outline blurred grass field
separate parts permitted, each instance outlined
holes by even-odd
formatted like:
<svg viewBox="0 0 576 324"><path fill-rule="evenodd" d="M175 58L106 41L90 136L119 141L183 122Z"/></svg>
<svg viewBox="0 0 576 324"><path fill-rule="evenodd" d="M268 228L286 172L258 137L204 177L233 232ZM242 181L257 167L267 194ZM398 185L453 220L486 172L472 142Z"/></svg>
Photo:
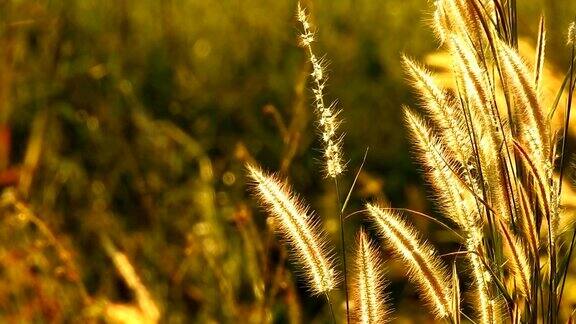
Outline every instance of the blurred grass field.
<svg viewBox="0 0 576 324"><path fill-rule="evenodd" d="M115 321L193 323L261 322L263 316L275 323L329 323L329 313L322 300L311 299L290 273L284 251L267 229L270 225L246 192L244 163L253 159L285 175L321 216L334 244L338 243L336 202L332 188L318 172L320 155L311 109L306 58L297 44L296 1L205 0L132 1L0 0L0 243L0 319L1 323ZM328 98L337 99L343 111L344 148L352 175L368 146L369 153L349 210L357 210L366 199L388 200L394 205L425 211L432 211L416 165L412 161L401 118L401 105L415 103L399 64L401 52L423 58L439 49L425 21L430 19L430 2L425 0L304 1L319 32L318 48L329 60ZM541 10L548 18L548 59L560 71L565 71L569 54L565 46L565 29L576 13L576 1L518 1L520 33L534 40ZM427 315L414 306L415 292L402 282L397 263L387 263L398 322L417 322ZM416 224L447 251L454 237L417 219ZM576 283L568 283L569 298L576 302Z"/></svg>

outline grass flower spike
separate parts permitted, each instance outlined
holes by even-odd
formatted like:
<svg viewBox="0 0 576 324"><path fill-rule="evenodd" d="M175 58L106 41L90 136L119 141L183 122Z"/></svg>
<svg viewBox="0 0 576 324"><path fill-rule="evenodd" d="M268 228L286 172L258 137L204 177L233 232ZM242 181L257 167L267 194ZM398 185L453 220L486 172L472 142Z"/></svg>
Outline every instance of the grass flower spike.
<svg viewBox="0 0 576 324"><path fill-rule="evenodd" d="M407 262L410 280L416 283L422 293L424 298L432 308L434 315L438 318L445 318L450 316L452 302L451 279L433 247L419 238L415 229L403 220L399 215L381 208L372 204L367 204L367 208L370 216L377 225L379 231L386 244L400 257Z"/></svg>
<svg viewBox="0 0 576 324"><path fill-rule="evenodd" d="M255 191L261 203L275 219L278 225L277 230L290 246L295 259L304 269L303 273L312 293L317 295L329 292L337 286L337 276L330 252L319 228L318 224L313 215L309 212L309 208L303 204L287 185L272 175L266 174L256 166L248 165L249 176L254 181Z"/></svg>
<svg viewBox="0 0 576 324"><path fill-rule="evenodd" d="M301 45L307 49L309 59L312 65L312 70L311 74L314 85L313 89L316 112L318 114L321 137L324 147L325 169L326 175L330 178L335 178L344 171L344 165L341 148L342 136L338 135L337 132L340 122L338 118L340 111L336 109L336 102L326 105L324 98L324 90L327 79L324 60L318 58L314 53L311 45L314 40L314 32L312 32L307 16L306 12L298 2L297 18L302 25L303 31L301 35Z"/></svg>
<svg viewBox="0 0 576 324"><path fill-rule="evenodd" d="M500 219L499 225L503 238L503 242L506 249L506 254L509 260L509 267L513 273L513 277L519 289L520 293L524 296L530 296L530 286L531 268L529 264L527 256L522 245L516 237L511 232L507 225Z"/></svg>
<svg viewBox="0 0 576 324"><path fill-rule="evenodd" d="M576 22L571 22L568 29L567 38L567 43L568 45L572 45L576 44Z"/></svg>
<svg viewBox="0 0 576 324"><path fill-rule="evenodd" d="M353 287L353 298L355 307L354 318L357 323L367 324L382 323L387 322L388 308L386 304L387 300L383 292L385 286L383 277L382 264L377 248L369 239L367 234L361 229L357 239L357 249L354 262L355 275Z"/></svg>

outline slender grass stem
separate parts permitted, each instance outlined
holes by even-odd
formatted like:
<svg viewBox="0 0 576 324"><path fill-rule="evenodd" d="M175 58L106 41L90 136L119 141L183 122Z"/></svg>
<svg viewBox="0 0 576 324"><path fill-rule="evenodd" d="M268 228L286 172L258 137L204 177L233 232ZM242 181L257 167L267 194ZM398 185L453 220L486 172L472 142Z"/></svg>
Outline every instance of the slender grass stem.
<svg viewBox="0 0 576 324"><path fill-rule="evenodd" d="M569 125L573 93L574 79L574 65L575 51L575 47L573 44L572 48L571 57L570 72L567 102L567 106L565 120L565 125L564 125L560 159L559 179L558 198L561 194L563 175L564 174L563 169L564 159L567 140Z"/></svg>
<svg viewBox="0 0 576 324"><path fill-rule="evenodd" d="M569 126L571 109L573 93L574 77L574 68L575 46L576 45L572 44L571 54L570 75L568 91L566 112L564 129L563 130L562 146L561 148L559 178L558 187L558 199L560 199L561 195L563 175L563 168L567 139ZM550 305L554 306L553 311L554 309L556 314L559 310L566 278L570 263L570 260L573 249L576 234L575 230L571 241L568 259L566 267L566 271L564 275L561 288L560 293L557 297L557 305ZM554 275L555 278L556 273L551 273L551 279ZM556 282L554 282L554 290L556 287ZM552 246L551 249L552 252Z"/></svg>
<svg viewBox="0 0 576 324"><path fill-rule="evenodd" d="M558 296L557 311L558 312L559 312L563 294L564 289L565 285L566 279L568 275L569 268L574 245L576 238L576 228L573 233L571 241L569 250L568 257L565 268L563 277L560 291Z"/></svg>
<svg viewBox="0 0 576 324"><path fill-rule="evenodd" d="M331 315L332 321L334 324L337 323L336 320L334 311L332 302L330 298L328 293L326 291L325 296L327 300L327 304L328 303Z"/></svg>
<svg viewBox="0 0 576 324"><path fill-rule="evenodd" d="M263 301L261 309L261 323L264 324L266 323L267 316L266 315L268 308L269 297L270 289L268 282L270 279L270 271L269 256L270 248L273 243L271 233L267 229L265 236L265 247L263 263L263 283L264 281L263 294L264 294Z"/></svg>
<svg viewBox="0 0 576 324"><path fill-rule="evenodd" d="M344 213L350 199L355 186L359 176L362 170L366 160L369 149L369 147L367 147L361 164L356 173L355 177L351 186L344 202L341 207L340 212Z"/></svg>
<svg viewBox="0 0 576 324"><path fill-rule="evenodd" d="M475 324L477 324L477 322L476 322L471 318L463 312L461 310L460 314L467 319L470 323Z"/></svg>
<svg viewBox="0 0 576 324"><path fill-rule="evenodd" d="M380 208L383 210L402 211L411 213L415 215L423 217L436 223L452 232L456 236L463 241L466 239L451 227L445 223L433 217L417 211L411 209L405 208Z"/></svg>
<svg viewBox="0 0 576 324"><path fill-rule="evenodd" d="M338 181L337 177L334 177L334 181L335 187L338 206L339 212L340 229L341 243L341 251L343 263L344 287L345 292L346 308L346 313L347 323L350 323L349 308L349 297L347 279L347 270L346 249L345 238L344 223L344 219L340 196Z"/></svg>

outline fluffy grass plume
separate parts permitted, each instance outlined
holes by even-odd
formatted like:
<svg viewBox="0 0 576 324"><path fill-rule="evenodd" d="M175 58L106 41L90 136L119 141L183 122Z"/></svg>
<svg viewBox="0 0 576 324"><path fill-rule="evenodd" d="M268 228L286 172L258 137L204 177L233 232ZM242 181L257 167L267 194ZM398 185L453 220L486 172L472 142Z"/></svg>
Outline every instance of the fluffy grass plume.
<svg viewBox="0 0 576 324"><path fill-rule="evenodd" d="M368 214L375 223L385 243L397 255L407 263L410 280L416 283L419 289L422 293L422 297L431 308L433 314L438 318L446 318L451 315L452 303L451 279L433 247L419 238L415 229L405 221L396 213L383 209L373 204L367 204Z"/></svg>
<svg viewBox="0 0 576 324"><path fill-rule="evenodd" d="M488 154L494 151L495 139L486 135L493 121L479 108L490 104L490 92L485 84L482 72L471 53L452 36L451 40L455 55L460 63L460 76L463 81L463 87L467 87L467 93L474 93L475 112L471 109L467 111L481 118L475 118L476 134L483 139L482 144L475 147L467 112L459 108L456 102L447 100L445 91L440 89L431 75L416 63L404 58L404 64L418 95L422 97L423 106L435 129L431 128L425 121L410 110L405 108L406 120L420 160L426 168L425 176L432 187L443 214L453 220L466 234L465 247L475 253L482 252L482 220L483 211L482 204L476 197L482 195L481 189L470 168L474 152L481 150ZM475 286L479 302L476 308L482 323L493 323L496 317L489 291L484 266L478 255L472 253L469 257L471 264ZM488 157L481 159L487 161Z"/></svg>
<svg viewBox="0 0 576 324"><path fill-rule="evenodd" d="M415 114L409 109L405 109L405 118L419 155L420 160L427 170L426 174L428 182L434 187L439 203L444 214L461 227L467 229L476 228L479 221L478 217L476 201L474 197L473 189L464 181L465 177L462 166L457 163L451 155L445 148L429 127L424 120Z"/></svg>
<svg viewBox="0 0 576 324"><path fill-rule="evenodd" d="M344 165L341 146L342 140L342 136L337 133L340 122L338 116L340 112L336 107L336 100L330 104L325 104L324 94L324 90L327 79L327 75L325 69L325 61L314 54L312 46L315 35L311 28L305 9L298 2L297 15L297 19L301 23L303 30L301 36L301 44L307 51L309 59L312 65L311 77L314 84L313 89L314 99L321 134L321 138L324 145L324 151L325 171L327 176L334 179L344 171Z"/></svg>
<svg viewBox="0 0 576 324"><path fill-rule="evenodd" d="M444 144L444 149L450 151L451 154L461 160L466 160L471 156L473 147L470 143L466 125L465 117L459 109L454 109L455 101L453 97L444 89L437 85L431 73L424 67L403 55L402 61L410 83L414 89L417 96L420 100L421 106L425 111L426 115L434 125L437 131L438 140Z"/></svg>
<svg viewBox="0 0 576 324"><path fill-rule="evenodd" d="M576 22L571 22L568 28L567 37L567 45L572 45L576 44Z"/></svg>
<svg viewBox="0 0 576 324"><path fill-rule="evenodd" d="M501 220L499 222L499 227L502 234L506 254L508 258L508 265L512 272L515 284L517 285L521 294L526 297L530 297L531 268L529 264L528 258L521 243L511 232L507 225Z"/></svg>
<svg viewBox="0 0 576 324"><path fill-rule="evenodd" d="M388 313L387 298L384 293L385 286L382 267L382 261L379 255L377 247L371 242L364 230L360 230L357 237L357 248L355 256L353 269L355 269L352 293L355 307L353 319L357 323L367 324L384 323L389 322Z"/></svg>
<svg viewBox="0 0 576 324"><path fill-rule="evenodd" d="M277 226L277 230L291 247L290 252L294 254L294 258L302 267L305 281L314 295L327 293L336 287L338 280L332 256L322 232L319 227L318 222L305 204L300 201L287 184L272 175L265 173L256 166L248 165L249 176L253 180L255 192L262 205L275 219Z"/></svg>

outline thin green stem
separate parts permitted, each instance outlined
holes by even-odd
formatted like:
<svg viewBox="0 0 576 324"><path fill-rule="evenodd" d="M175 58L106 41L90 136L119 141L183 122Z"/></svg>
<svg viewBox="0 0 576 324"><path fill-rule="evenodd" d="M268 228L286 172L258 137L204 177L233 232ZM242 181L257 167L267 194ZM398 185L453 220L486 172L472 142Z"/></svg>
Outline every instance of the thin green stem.
<svg viewBox="0 0 576 324"><path fill-rule="evenodd" d="M326 291L325 295L327 302L329 306L330 311L332 320L333 323L336 324L336 320L334 311L331 299L330 298L328 293Z"/></svg>
<svg viewBox="0 0 576 324"><path fill-rule="evenodd" d="M565 152L567 140L569 125L571 109L572 98L573 92L572 90L574 82L574 63L575 51L575 47L573 44L572 48L570 69L570 73L567 101L566 111L565 118L565 123L563 131L562 145L561 149L560 160L558 197L561 195L563 175L564 175L563 168Z"/></svg>
<svg viewBox="0 0 576 324"><path fill-rule="evenodd" d="M576 230L574 230L571 241L569 250L568 257L565 268L561 287L558 298L557 309L556 311L559 312L563 294L564 289L566 280L568 274L571 258L573 251L574 244L576 239Z"/></svg>
<svg viewBox="0 0 576 324"><path fill-rule="evenodd" d="M572 45L571 53L570 76L570 80L568 89L567 104L565 118L565 123L563 131L562 145L560 159L560 164L558 188L558 199L560 199L562 186L563 175L564 175L563 168L569 124L572 100L574 79L574 68L575 46ZM576 232L574 232L570 247L569 258L567 262L566 274L564 276L561 288L560 294L557 301L555 300L556 304L552 304L554 313L558 313L561 300L568 268L576 234ZM554 285L551 289L551 294L553 288L556 295L556 281L551 281ZM551 271L550 277L555 279L556 273ZM551 245L551 253L554 252Z"/></svg>
<svg viewBox="0 0 576 324"><path fill-rule="evenodd" d="M431 216L425 214L421 212L406 208L381 208L385 210L399 211L403 211L411 213L415 215L425 217L425 218L434 222L445 228L451 232L456 236L462 241L465 241L465 238L456 231L451 227L445 223Z"/></svg>
<svg viewBox="0 0 576 324"><path fill-rule="evenodd" d="M267 314L270 290L268 286L268 282L270 279L270 267L268 258L269 258L270 247L272 243L272 235L270 235L270 231L266 231L265 237L265 247L263 265L264 269L263 270L263 284L264 282L263 292L264 296L261 311L261 323L264 324L267 322Z"/></svg>
<svg viewBox="0 0 576 324"><path fill-rule="evenodd" d="M343 215L350 199L355 186L363 167L366 160L369 149L368 147L367 147L361 164L356 173L354 180L352 184L345 200L341 207L340 211Z"/></svg>
<svg viewBox="0 0 576 324"><path fill-rule="evenodd" d="M344 218L342 210L342 205L341 205L339 188L338 183L338 179L334 176L334 181L336 193L339 212L340 229L341 243L341 251L343 263L344 281L344 285L346 305L346 313L347 323L350 323L349 308L349 299L347 279L347 272L346 249L345 241L344 222Z"/></svg>

